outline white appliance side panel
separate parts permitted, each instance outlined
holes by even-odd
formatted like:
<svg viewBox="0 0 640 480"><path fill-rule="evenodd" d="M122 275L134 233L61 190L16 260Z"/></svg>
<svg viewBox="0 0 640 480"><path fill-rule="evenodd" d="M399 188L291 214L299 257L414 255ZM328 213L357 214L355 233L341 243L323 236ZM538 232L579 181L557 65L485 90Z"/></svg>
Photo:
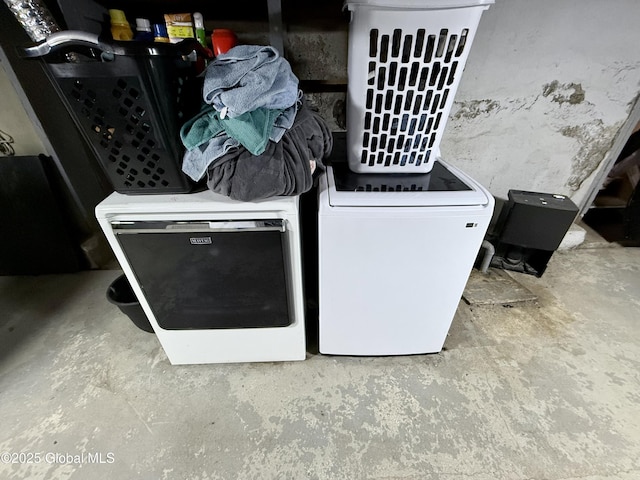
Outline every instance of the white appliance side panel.
<svg viewBox="0 0 640 480"><path fill-rule="evenodd" d="M461 296L490 220L493 208L493 200L489 205L473 207L381 208L370 207L352 208L326 208L326 203L321 206L319 220L319 250L320 298L319 347L321 353L351 355L391 355L439 352L442 348Z"/></svg>

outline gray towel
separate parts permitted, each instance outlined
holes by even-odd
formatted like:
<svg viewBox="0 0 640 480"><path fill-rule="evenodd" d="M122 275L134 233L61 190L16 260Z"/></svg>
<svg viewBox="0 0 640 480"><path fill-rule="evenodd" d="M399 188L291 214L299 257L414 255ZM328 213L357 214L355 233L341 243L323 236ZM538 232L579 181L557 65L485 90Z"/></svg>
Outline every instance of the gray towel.
<svg viewBox="0 0 640 480"><path fill-rule="evenodd" d="M203 90L203 99L221 113L226 107L226 114L233 118L261 107L274 110L283 110L293 106L298 98L298 80L291 70L289 63L271 46L240 45L217 57L206 69Z"/></svg>
<svg viewBox="0 0 640 480"><path fill-rule="evenodd" d="M286 132L279 143L270 142L263 154L256 156L252 155L243 148L228 153L209 166L207 184L210 190L242 201L250 201L282 195L286 196L304 193L312 187L313 179L310 162L314 161L322 167L322 160L331 153L333 142L332 134L324 121L319 115L304 105L298 111L292 127Z"/></svg>

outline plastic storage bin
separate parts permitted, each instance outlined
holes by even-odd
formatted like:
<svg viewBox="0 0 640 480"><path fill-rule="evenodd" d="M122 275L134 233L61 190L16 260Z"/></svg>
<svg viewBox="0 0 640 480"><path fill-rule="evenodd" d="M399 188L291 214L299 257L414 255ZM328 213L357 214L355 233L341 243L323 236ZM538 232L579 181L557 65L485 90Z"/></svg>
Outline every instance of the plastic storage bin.
<svg viewBox="0 0 640 480"><path fill-rule="evenodd" d="M469 51L483 11L493 4L493 0L405 0L398 2L387 0L347 1L346 6L351 12L349 39L347 113L348 161L350 169L357 173L426 173L431 170Z"/></svg>
<svg viewBox="0 0 640 480"><path fill-rule="evenodd" d="M185 193L192 190L193 184L181 171L183 149L179 135L180 126L198 111L201 100L201 86L197 84L194 64L183 56L196 48L196 42L187 42L183 45L124 42L105 43L83 32L61 32L48 38L46 43L26 50L26 56L42 56L58 90L72 118L88 142L116 191L125 194L150 194Z"/></svg>
<svg viewBox="0 0 640 480"><path fill-rule="evenodd" d="M139 302L134 292L125 275L121 275L115 280L111 284L108 288L106 295L109 302L117 306L121 312L128 316L137 327L146 332L155 333Z"/></svg>

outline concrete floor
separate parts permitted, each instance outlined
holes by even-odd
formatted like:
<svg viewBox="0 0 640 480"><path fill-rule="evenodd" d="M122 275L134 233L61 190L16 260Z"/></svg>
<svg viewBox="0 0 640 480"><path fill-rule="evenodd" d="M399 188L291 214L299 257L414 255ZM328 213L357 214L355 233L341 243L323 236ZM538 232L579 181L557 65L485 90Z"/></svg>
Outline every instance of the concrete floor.
<svg viewBox="0 0 640 480"><path fill-rule="evenodd" d="M0 479L257 479L570 480L637 480L640 470L640 248L585 248L555 254L542 280L514 273L516 279L538 296L538 302L474 307L461 303L444 351L436 355L376 358L331 357L310 353L306 362L257 364L170 366L155 336L138 330L104 298L105 289L120 272L101 271L62 276L0 278L0 453ZM88 463L86 455L99 460L105 463ZM12 460L33 461L19 465Z"/></svg>

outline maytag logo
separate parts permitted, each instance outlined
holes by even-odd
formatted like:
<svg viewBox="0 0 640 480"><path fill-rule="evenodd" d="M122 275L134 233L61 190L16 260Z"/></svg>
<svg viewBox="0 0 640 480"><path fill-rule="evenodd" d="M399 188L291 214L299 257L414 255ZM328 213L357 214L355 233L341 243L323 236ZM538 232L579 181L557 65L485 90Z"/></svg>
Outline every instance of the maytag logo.
<svg viewBox="0 0 640 480"><path fill-rule="evenodd" d="M211 237L191 237L189 242L193 245L197 245L212 244L212 240Z"/></svg>

